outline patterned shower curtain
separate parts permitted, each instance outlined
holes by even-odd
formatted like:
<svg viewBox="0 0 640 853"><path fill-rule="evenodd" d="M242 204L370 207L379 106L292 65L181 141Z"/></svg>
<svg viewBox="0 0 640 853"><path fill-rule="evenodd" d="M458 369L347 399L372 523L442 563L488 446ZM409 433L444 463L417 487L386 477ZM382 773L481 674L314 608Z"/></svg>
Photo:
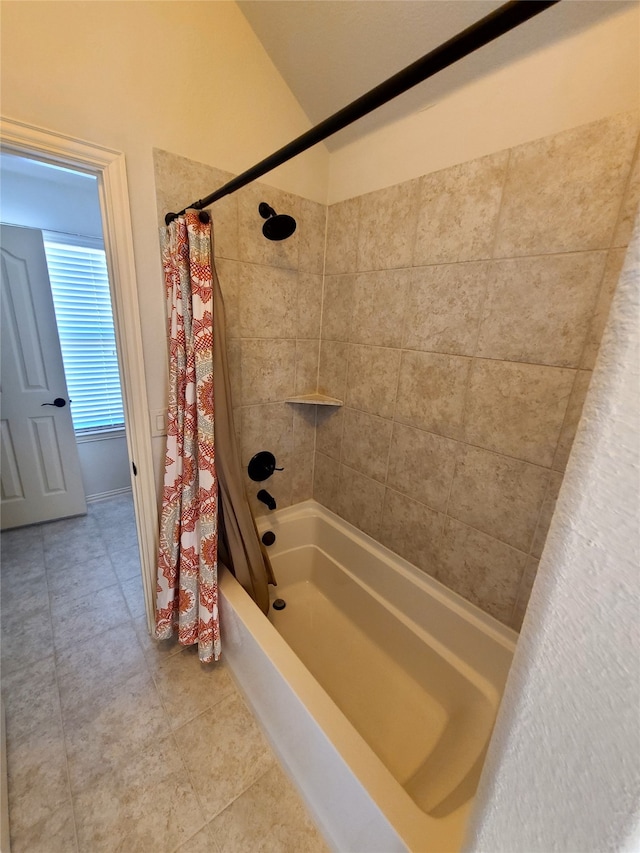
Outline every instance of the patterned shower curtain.
<svg viewBox="0 0 640 853"><path fill-rule="evenodd" d="M218 612L218 480L216 470L214 434L213 349L213 279L211 249L211 225L208 215L188 211L170 224L163 235L162 251L168 311L170 350L169 354L170 380L165 471L158 560L156 635L158 639L169 639L177 627L179 643L186 645L198 644L199 659L204 662L218 660L221 651Z"/></svg>

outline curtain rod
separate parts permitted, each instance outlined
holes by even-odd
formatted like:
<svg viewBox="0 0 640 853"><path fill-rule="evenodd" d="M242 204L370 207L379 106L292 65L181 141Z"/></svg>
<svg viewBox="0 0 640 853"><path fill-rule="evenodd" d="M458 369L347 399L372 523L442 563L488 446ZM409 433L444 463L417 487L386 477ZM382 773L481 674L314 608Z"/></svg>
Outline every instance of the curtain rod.
<svg viewBox="0 0 640 853"><path fill-rule="evenodd" d="M167 225L191 207L199 210L236 191L342 129L420 83L559 2L561 0L511 0L369 91L221 187L206 197L195 202L178 213L167 213L164 220Z"/></svg>

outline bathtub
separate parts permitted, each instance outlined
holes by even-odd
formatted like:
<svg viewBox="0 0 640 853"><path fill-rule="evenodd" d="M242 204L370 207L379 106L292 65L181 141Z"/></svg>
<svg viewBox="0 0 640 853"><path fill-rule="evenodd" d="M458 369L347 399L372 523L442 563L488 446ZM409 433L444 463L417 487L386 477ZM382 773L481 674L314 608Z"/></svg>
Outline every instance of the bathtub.
<svg viewBox="0 0 640 853"><path fill-rule="evenodd" d="M335 850L389 853L393 851L459 851L483 762L518 635L314 501L309 501L270 514L259 521L260 532L270 529L277 537L269 549L278 583L271 596L286 600L286 607L265 617L228 571L222 570L220 580L221 630L225 660L329 845Z"/></svg>

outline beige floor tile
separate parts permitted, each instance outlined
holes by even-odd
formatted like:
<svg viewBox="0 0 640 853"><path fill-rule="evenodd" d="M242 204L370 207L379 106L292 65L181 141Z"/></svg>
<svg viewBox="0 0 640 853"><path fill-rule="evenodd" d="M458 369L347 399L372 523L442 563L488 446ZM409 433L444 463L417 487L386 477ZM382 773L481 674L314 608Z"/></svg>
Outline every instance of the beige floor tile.
<svg viewBox="0 0 640 853"><path fill-rule="evenodd" d="M187 767L207 820L216 816L261 776L275 764L275 759L258 726L238 694L223 700L211 709L175 731L175 739L182 757Z"/></svg>
<svg viewBox="0 0 640 853"><path fill-rule="evenodd" d="M153 680L146 670L142 670L119 685L117 690L93 697L75 710L66 710L64 716L65 737L71 786L75 795L99 777L115 770L132 755L144 748L150 741L168 735L170 731L169 723Z"/></svg>
<svg viewBox="0 0 640 853"><path fill-rule="evenodd" d="M27 741L52 720L60 720L60 701L53 655L51 654L27 667L21 668L8 673L2 672L2 694L6 714L7 736L12 747L16 747Z"/></svg>
<svg viewBox="0 0 640 853"><path fill-rule="evenodd" d="M90 714L95 700L103 696L115 696L119 686L133 676L146 669L147 662L132 624L128 622L115 627L85 643L69 646L57 653L56 660L57 677L63 713L68 716L82 715L84 708Z"/></svg>
<svg viewBox="0 0 640 853"><path fill-rule="evenodd" d="M97 853L101 851L119 851L123 853L170 853L201 829L204 821L196 796L172 737L153 741L147 748L79 792L74 801L74 806L80 853Z"/></svg>
<svg viewBox="0 0 640 853"><path fill-rule="evenodd" d="M236 689L224 664L203 664L199 662L196 646L183 649L179 654L171 656L152 672L162 700L174 730L235 692Z"/></svg>
<svg viewBox="0 0 640 853"><path fill-rule="evenodd" d="M142 580L140 574L120 583L128 608L132 618L137 618L146 614L145 602L142 587Z"/></svg>
<svg viewBox="0 0 640 853"><path fill-rule="evenodd" d="M133 622L137 637L149 666L154 668L165 662L170 656L180 653L184 647L179 644L177 640L177 633L169 640L158 641L149 634L146 615L135 618Z"/></svg>
<svg viewBox="0 0 640 853"><path fill-rule="evenodd" d="M31 666L43 658L51 654L53 646L53 633L49 610L44 608L40 611L30 612L26 614L16 613L14 617L2 619L2 637L0 647L2 662L2 671L3 677L8 673L23 669Z"/></svg>
<svg viewBox="0 0 640 853"><path fill-rule="evenodd" d="M311 821L297 793L279 767L274 767L215 819L211 823L212 831L224 853L291 853L326 853L328 849L316 828Z"/></svg>
<svg viewBox="0 0 640 853"><path fill-rule="evenodd" d="M126 548L110 551L110 558L111 564L119 580L124 581L133 578L139 578L141 574L140 558L138 546L134 545Z"/></svg>
<svg viewBox="0 0 640 853"><path fill-rule="evenodd" d="M176 849L175 853L224 853L224 847L219 846L212 834L210 827L207 825L200 830L194 835Z"/></svg>
<svg viewBox="0 0 640 853"><path fill-rule="evenodd" d="M17 745L7 740L7 761L10 823L17 836L41 821L49 819L59 809L69 802L70 797L64 741L59 714L32 730L28 739Z"/></svg>
<svg viewBox="0 0 640 853"><path fill-rule="evenodd" d="M113 570L109 559L103 556L91 557L79 563L59 564L47 571L47 583L52 600L58 604L68 602L117 583L117 578Z"/></svg>
<svg viewBox="0 0 640 853"><path fill-rule="evenodd" d="M19 832L11 825L11 853L76 853L77 847L74 817L70 799L49 816L42 819L35 824Z"/></svg>
<svg viewBox="0 0 640 853"><path fill-rule="evenodd" d="M109 629L129 620L129 613L119 585L115 584L71 601L53 601L51 607L54 643L57 653L72 645L87 641Z"/></svg>

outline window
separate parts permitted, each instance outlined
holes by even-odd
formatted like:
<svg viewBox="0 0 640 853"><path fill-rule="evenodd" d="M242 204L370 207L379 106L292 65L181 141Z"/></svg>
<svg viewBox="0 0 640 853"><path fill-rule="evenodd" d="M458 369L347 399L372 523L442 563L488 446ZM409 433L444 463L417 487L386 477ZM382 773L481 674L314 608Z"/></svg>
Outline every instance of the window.
<svg viewBox="0 0 640 853"><path fill-rule="evenodd" d="M102 240L43 232L43 236L65 372L70 399L73 424L76 432L88 432L124 427L124 418L107 269Z"/></svg>

